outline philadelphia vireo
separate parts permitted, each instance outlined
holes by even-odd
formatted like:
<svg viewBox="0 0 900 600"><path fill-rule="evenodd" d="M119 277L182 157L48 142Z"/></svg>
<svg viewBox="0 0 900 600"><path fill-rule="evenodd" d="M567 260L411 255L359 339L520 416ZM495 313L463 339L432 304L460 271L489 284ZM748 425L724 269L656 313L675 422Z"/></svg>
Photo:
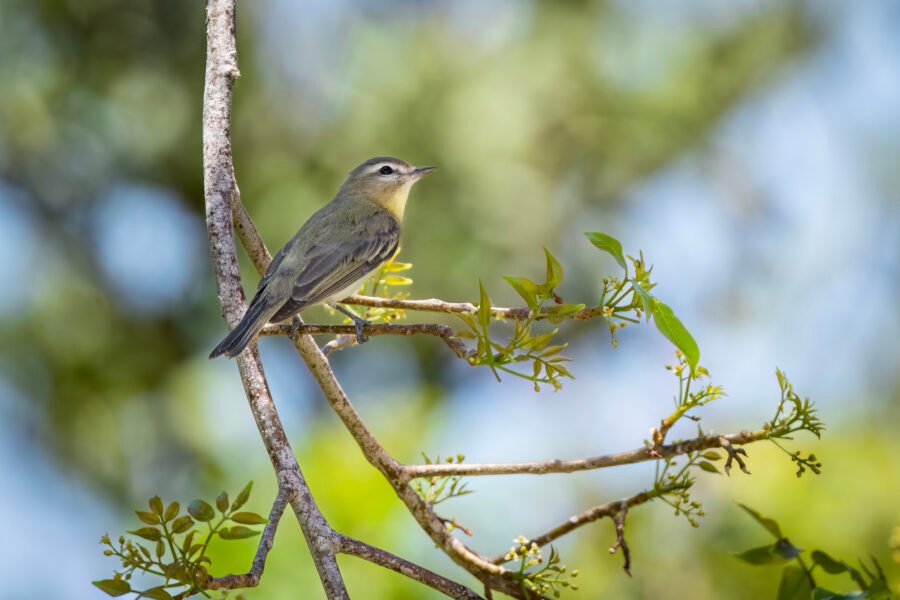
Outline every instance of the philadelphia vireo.
<svg viewBox="0 0 900 600"><path fill-rule="evenodd" d="M435 167L415 167L399 159L390 157L377 157L366 161L351 171L333 199L312 215L300 229L275 256L259 283L257 291L241 321L210 354L210 358L222 355L233 357L239 354L266 323L283 321L308 307L323 303L345 314L354 321L358 343L366 341L363 328L370 323L335 303L358 291L361 285L379 266L392 257L398 247L404 210L410 189L421 177L433 171Z"/></svg>

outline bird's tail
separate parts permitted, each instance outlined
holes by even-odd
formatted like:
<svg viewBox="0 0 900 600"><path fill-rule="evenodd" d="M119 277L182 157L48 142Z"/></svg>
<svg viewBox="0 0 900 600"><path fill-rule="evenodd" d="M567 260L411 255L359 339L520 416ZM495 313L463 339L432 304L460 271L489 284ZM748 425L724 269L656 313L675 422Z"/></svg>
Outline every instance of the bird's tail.
<svg viewBox="0 0 900 600"><path fill-rule="evenodd" d="M262 295L257 295L253 300L244 316L235 328L214 348L209 357L211 359L221 355L231 358L235 357L249 344L252 339L272 317L278 308L271 305Z"/></svg>

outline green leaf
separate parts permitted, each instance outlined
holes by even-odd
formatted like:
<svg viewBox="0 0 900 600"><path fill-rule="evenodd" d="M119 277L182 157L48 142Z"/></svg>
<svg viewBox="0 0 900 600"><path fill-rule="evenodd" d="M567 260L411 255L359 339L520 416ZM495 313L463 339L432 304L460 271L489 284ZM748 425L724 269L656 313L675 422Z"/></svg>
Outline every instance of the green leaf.
<svg viewBox="0 0 900 600"><path fill-rule="evenodd" d="M790 559L798 557L802 550L796 547L786 538L780 538L773 546L773 551L783 558Z"/></svg>
<svg viewBox="0 0 900 600"><path fill-rule="evenodd" d="M135 513L142 522L151 525L155 525L161 523L159 516L154 513L146 511L135 510Z"/></svg>
<svg viewBox="0 0 900 600"><path fill-rule="evenodd" d="M216 498L216 506L220 512L224 513L228 510L229 502L229 498L227 492L223 490Z"/></svg>
<svg viewBox="0 0 900 600"><path fill-rule="evenodd" d="M241 526L236 526L229 528L222 528L218 533L221 538L227 540L233 540L253 537L260 534L261 532L253 530L247 527Z"/></svg>
<svg viewBox="0 0 900 600"><path fill-rule="evenodd" d="M776 564L785 562L785 559L774 552L774 545L767 545L742 552L736 555L737 558L749 564L756 565Z"/></svg>
<svg viewBox="0 0 900 600"><path fill-rule="evenodd" d="M159 496L155 496L150 499L148 503L151 511L161 517L162 517L163 513L163 504Z"/></svg>
<svg viewBox="0 0 900 600"><path fill-rule="evenodd" d="M481 281L479 279L480 299L480 303L478 311L478 318L482 328L486 330L490 322L491 313L490 309L491 307L490 300L485 290Z"/></svg>
<svg viewBox="0 0 900 600"><path fill-rule="evenodd" d="M212 520L215 515L214 511L211 505L203 500L198 499L191 502L188 508L188 512L198 521L207 522Z"/></svg>
<svg viewBox="0 0 900 600"><path fill-rule="evenodd" d="M193 538L195 534L195 531L192 531L186 535L183 540L182 545L182 550L185 554L191 546L193 542Z"/></svg>
<svg viewBox="0 0 900 600"><path fill-rule="evenodd" d="M797 565L787 565L783 570L777 596L777 600L809 600L813 591L813 588L809 578L803 568Z"/></svg>
<svg viewBox="0 0 900 600"><path fill-rule="evenodd" d="M142 597L147 598L154 600L173 600L173 597L166 591L164 587L160 586L143 591L141 594Z"/></svg>
<svg viewBox="0 0 900 600"><path fill-rule="evenodd" d="M178 502L173 502L166 508L163 519L166 521L169 521L175 518L178 514L180 510L180 506Z"/></svg>
<svg viewBox="0 0 900 600"><path fill-rule="evenodd" d="M157 558L161 558L165 553L165 545L162 539L157 541L155 550L155 554Z"/></svg>
<svg viewBox="0 0 900 600"><path fill-rule="evenodd" d="M387 264L382 268L385 273L400 272L408 270L413 267L413 263L396 262L392 262Z"/></svg>
<svg viewBox="0 0 900 600"><path fill-rule="evenodd" d="M248 525L268 524L268 520L259 514L251 512L238 512L230 516L231 520L237 523Z"/></svg>
<svg viewBox="0 0 900 600"><path fill-rule="evenodd" d="M847 571L848 569L847 565L841 561L834 559L824 552L819 550L814 550L811 554L811 558L814 564L818 565L826 572L830 574L839 574Z"/></svg>
<svg viewBox="0 0 900 600"><path fill-rule="evenodd" d="M561 304L549 306L545 309L545 313L553 315L567 315L575 313L585 308L585 304Z"/></svg>
<svg viewBox="0 0 900 600"><path fill-rule="evenodd" d="M546 289L548 292L558 286L563 281L563 269L557 259L556 259L545 246L544 250L546 257Z"/></svg>
<svg viewBox="0 0 900 600"><path fill-rule="evenodd" d="M96 587L110 596L117 597L131 592L130 584L126 581L119 579L109 579L94 581L91 583Z"/></svg>
<svg viewBox="0 0 900 600"><path fill-rule="evenodd" d="M653 314L655 307L655 298L651 295L639 284L635 282L636 283L632 283L632 288L637 292L641 299L643 306L646 320L649 321L649 320Z"/></svg>
<svg viewBox="0 0 900 600"><path fill-rule="evenodd" d="M700 352L698 345L687 329L675 315L669 306L656 299L653 315L654 321L659 331L677 347L685 356L693 374L699 362Z"/></svg>
<svg viewBox="0 0 900 600"><path fill-rule="evenodd" d="M253 485L253 481L250 481L242 490L237 496L232 505L231 510L236 510L240 508L248 501Z"/></svg>
<svg viewBox="0 0 900 600"><path fill-rule="evenodd" d="M127 532L131 534L151 541L156 541L161 539L162 535L160 531L154 527L144 527L136 530L129 531Z"/></svg>
<svg viewBox="0 0 900 600"><path fill-rule="evenodd" d="M662 335L671 341L685 356L692 373L695 373L699 361L700 353L699 347L687 329L675 315L671 308L650 294L638 283L632 283L632 287L640 295L648 320L652 314L655 325Z"/></svg>
<svg viewBox="0 0 900 600"><path fill-rule="evenodd" d="M171 526L174 533L178 534L183 533L188 530L194 525L194 521L191 517L187 515L183 515L174 521Z"/></svg>
<svg viewBox="0 0 900 600"><path fill-rule="evenodd" d="M504 276L503 278L507 281L524 300L530 309L536 310L538 306L537 300L538 286L534 281L526 277L520 277Z"/></svg>
<svg viewBox="0 0 900 600"><path fill-rule="evenodd" d="M722 459L721 455L714 451L710 450L703 453L701 456L706 459L712 461L717 461Z"/></svg>
<svg viewBox="0 0 900 600"><path fill-rule="evenodd" d="M385 285L394 286L407 286L412 284L413 280L409 278L401 276L393 275L388 275L382 279Z"/></svg>
<svg viewBox="0 0 900 600"><path fill-rule="evenodd" d="M704 471L717 474L720 474L718 468L710 462L704 460L698 463L699 467Z"/></svg>
<svg viewBox="0 0 900 600"><path fill-rule="evenodd" d="M622 245L618 240L606 234L599 232L586 232L585 234L589 240L594 246L611 255L622 268L627 271L627 266L624 255Z"/></svg>
<svg viewBox="0 0 900 600"><path fill-rule="evenodd" d="M775 537L779 539L784 537L778 524L772 519L764 517L754 510L743 504L738 505L744 510L755 520Z"/></svg>

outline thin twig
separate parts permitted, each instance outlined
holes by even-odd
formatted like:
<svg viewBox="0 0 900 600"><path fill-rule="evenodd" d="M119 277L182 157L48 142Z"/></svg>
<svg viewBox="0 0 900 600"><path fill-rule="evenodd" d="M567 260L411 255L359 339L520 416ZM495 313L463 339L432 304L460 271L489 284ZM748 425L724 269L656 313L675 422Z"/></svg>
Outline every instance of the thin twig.
<svg viewBox="0 0 900 600"><path fill-rule="evenodd" d="M471 350L467 349L461 340L453 337L455 333L453 329L447 325L433 323L411 324L376 323L364 326L364 333L371 337L389 335L410 336L419 334L430 335L440 338L459 358L467 358L475 353ZM296 333L309 335L326 334L353 335L348 343L343 344L339 347L355 344L355 325L320 325L304 323L296 326ZM293 326L286 324L271 324L266 326L260 331L261 336L284 335L290 335Z"/></svg>
<svg viewBox="0 0 900 600"><path fill-rule="evenodd" d="M477 305L466 302L449 302L434 298L415 300L356 295L352 295L341 302L347 304L379 308L389 308L413 311L434 312L452 314L475 314L479 309ZM516 308L507 308L491 306L491 315L495 317L517 320L525 320L533 317L538 320L557 315L542 310L536 316L528 307ZM566 316L567 319L584 320L598 316L602 314L602 308L588 307Z"/></svg>
<svg viewBox="0 0 900 600"><path fill-rule="evenodd" d="M286 506L296 492L282 485L279 490L269 515L268 521L261 536L256 554L249 572L242 574L234 574L210 578L204 582L204 589L232 589L252 587L257 586L263 573L267 556L273 545L275 533Z"/></svg>
<svg viewBox="0 0 900 600"><path fill-rule="evenodd" d="M580 527L604 517L613 517L623 511L652 500L658 496L659 492L651 489L620 500L606 503L593 507L573 516L545 533L533 538L528 538L528 544L534 543L542 547ZM495 564L502 564L508 561L505 554L499 554L487 560Z"/></svg>
<svg viewBox="0 0 900 600"><path fill-rule="evenodd" d="M624 559L623 571L629 576L632 576L631 569L631 558L630 549L625 538L624 527L628 509L628 505L622 504L620 510L612 516L616 533L616 541L609 549L609 553L613 554L619 549L621 549Z"/></svg>

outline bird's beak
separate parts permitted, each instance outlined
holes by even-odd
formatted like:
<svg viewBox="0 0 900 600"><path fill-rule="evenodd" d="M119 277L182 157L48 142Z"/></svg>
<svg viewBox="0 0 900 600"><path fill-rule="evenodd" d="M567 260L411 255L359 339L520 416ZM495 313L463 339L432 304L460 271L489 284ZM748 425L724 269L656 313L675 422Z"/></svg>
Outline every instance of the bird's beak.
<svg viewBox="0 0 900 600"><path fill-rule="evenodd" d="M437 169L433 166L426 166L424 167L416 167L411 171L409 176L415 181Z"/></svg>

